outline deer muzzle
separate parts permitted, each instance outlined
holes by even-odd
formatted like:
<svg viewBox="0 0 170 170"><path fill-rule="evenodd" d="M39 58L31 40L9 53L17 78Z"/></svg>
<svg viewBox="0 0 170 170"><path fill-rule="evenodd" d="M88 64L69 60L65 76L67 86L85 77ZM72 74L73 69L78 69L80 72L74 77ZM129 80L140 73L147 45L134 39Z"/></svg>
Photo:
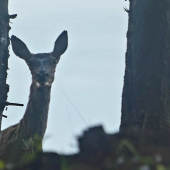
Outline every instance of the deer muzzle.
<svg viewBox="0 0 170 170"><path fill-rule="evenodd" d="M41 83L45 83L46 82L49 75L48 72L44 71L40 71L36 73L36 78L37 82L41 84Z"/></svg>

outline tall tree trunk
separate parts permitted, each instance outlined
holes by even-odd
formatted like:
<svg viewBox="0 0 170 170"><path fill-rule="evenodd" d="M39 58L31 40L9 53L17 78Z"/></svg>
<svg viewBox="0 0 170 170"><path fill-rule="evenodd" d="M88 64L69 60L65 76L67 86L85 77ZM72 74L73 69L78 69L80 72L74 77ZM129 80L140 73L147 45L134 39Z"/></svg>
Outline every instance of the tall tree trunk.
<svg viewBox="0 0 170 170"><path fill-rule="evenodd" d="M123 130L130 126L138 126L144 129L152 129L156 131L170 131L170 0L130 0L129 23L127 35L126 69L125 70L124 85L122 99L122 113L120 130Z"/></svg>
<svg viewBox="0 0 170 170"><path fill-rule="evenodd" d="M9 88L9 87L6 83L7 74L8 64L9 50L8 52L9 41L9 37L8 35L10 27L9 28L9 23L8 6L8 0L0 0L0 130L1 132L1 128L2 114L5 107L5 103L7 99L7 95Z"/></svg>

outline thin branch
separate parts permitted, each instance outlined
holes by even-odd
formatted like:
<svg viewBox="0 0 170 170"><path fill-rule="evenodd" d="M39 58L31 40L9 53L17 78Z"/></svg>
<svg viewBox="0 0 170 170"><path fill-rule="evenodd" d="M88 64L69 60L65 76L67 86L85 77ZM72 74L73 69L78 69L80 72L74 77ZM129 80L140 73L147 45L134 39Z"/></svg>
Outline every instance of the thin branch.
<svg viewBox="0 0 170 170"><path fill-rule="evenodd" d="M24 104L13 103L7 102L4 104L7 106L24 106Z"/></svg>
<svg viewBox="0 0 170 170"><path fill-rule="evenodd" d="M12 14L14 15L8 15L9 19L15 19L17 16L17 14Z"/></svg>
<svg viewBox="0 0 170 170"><path fill-rule="evenodd" d="M127 7L122 8L125 10L123 11L126 11L128 13L131 11L127 9Z"/></svg>

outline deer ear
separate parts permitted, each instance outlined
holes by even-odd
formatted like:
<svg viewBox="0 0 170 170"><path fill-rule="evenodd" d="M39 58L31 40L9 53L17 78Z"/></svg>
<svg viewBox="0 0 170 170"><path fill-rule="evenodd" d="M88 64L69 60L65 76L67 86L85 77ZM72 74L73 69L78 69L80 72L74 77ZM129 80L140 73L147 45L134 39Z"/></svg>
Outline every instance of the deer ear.
<svg viewBox="0 0 170 170"><path fill-rule="evenodd" d="M11 38L12 48L15 54L16 55L21 58L25 60L26 61L27 61L31 58L31 54L24 42L23 42L18 38L15 36L13 34Z"/></svg>
<svg viewBox="0 0 170 170"><path fill-rule="evenodd" d="M61 55L66 51L68 44L68 38L67 31L63 31L59 36L55 42L54 51L53 49L52 55L56 58L60 58Z"/></svg>

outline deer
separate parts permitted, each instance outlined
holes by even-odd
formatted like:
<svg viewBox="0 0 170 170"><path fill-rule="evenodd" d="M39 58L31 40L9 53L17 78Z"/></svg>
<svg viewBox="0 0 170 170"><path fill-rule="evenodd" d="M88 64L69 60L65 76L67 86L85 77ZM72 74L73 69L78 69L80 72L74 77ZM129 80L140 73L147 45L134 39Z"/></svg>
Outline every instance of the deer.
<svg viewBox="0 0 170 170"><path fill-rule="evenodd" d="M32 54L24 43L20 39L13 35L11 38L12 48L15 55L24 60L28 66L32 76L32 82L30 87L30 91L29 100L23 117L18 124L13 125L5 129L1 132L0 149L0 159L7 163L17 164L23 162L25 158L28 153L36 152L36 148L30 143L34 143L34 137L36 134L40 138L41 144L43 139L47 126L48 113L50 100L51 87L54 80L55 73L55 69L60 59L60 57L66 50L68 46L68 38L67 31L63 31L59 36L55 42L53 52L49 53L44 53ZM39 150L43 151L41 145Z"/></svg>

